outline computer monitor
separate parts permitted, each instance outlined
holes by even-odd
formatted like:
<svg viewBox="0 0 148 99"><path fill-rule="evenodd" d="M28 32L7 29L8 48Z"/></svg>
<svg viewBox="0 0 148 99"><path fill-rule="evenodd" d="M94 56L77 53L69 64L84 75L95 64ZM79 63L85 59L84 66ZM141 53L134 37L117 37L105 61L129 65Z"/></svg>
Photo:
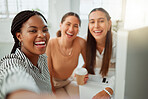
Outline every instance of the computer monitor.
<svg viewBox="0 0 148 99"><path fill-rule="evenodd" d="M115 99L148 99L148 59L148 27L142 27L144 28L140 28L132 30L127 30L129 31L124 30L118 32L117 41L117 48L116 67L116 72L115 91Z"/></svg>

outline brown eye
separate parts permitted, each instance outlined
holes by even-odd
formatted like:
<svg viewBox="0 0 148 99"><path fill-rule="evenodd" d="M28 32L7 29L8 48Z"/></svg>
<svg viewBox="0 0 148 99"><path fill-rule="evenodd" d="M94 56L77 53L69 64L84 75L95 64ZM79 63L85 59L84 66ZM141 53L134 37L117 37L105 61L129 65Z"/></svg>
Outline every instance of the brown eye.
<svg viewBox="0 0 148 99"><path fill-rule="evenodd" d="M78 25L74 25L74 27L78 28Z"/></svg>
<svg viewBox="0 0 148 99"><path fill-rule="evenodd" d="M89 23L94 23L94 21L89 21Z"/></svg>
<svg viewBox="0 0 148 99"><path fill-rule="evenodd" d="M67 24L67 26L70 26L70 24Z"/></svg>
<svg viewBox="0 0 148 99"><path fill-rule="evenodd" d="M36 33L38 31L36 30L29 30L30 33Z"/></svg>
<svg viewBox="0 0 148 99"><path fill-rule="evenodd" d="M43 32L48 32L48 29L44 29Z"/></svg>
<svg viewBox="0 0 148 99"><path fill-rule="evenodd" d="M104 20L99 21L102 22L104 22Z"/></svg>

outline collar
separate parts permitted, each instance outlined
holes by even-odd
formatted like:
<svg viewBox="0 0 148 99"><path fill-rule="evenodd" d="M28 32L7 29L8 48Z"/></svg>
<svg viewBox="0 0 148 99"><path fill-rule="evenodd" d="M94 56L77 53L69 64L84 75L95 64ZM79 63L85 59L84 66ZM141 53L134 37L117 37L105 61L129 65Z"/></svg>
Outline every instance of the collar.
<svg viewBox="0 0 148 99"><path fill-rule="evenodd" d="M25 62L27 64L28 64L29 67L33 68L37 67L32 64L32 63L25 55L18 47L15 52L15 53L18 57L19 58ZM39 55L38 63L38 66L40 62L39 61L44 61L46 58L47 60L47 58L46 54L41 54L43 55ZM40 69L40 66L39 67Z"/></svg>

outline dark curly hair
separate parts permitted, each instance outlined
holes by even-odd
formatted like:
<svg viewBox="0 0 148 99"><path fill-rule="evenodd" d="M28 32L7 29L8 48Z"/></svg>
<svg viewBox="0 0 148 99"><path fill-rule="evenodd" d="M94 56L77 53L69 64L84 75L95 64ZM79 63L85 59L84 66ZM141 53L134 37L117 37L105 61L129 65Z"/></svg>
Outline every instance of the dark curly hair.
<svg viewBox="0 0 148 99"><path fill-rule="evenodd" d="M11 51L11 53L14 53L16 50L16 48L20 47L19 41L16 36L16 33L21 32L22 25L31 17L35 15L38 15L42 17L45 21L47 24L47 21L43 15L39 12L30 10L24 10L26 11L22 11L17 14L14 18L12 22L11 29L11 33L13 36L15 42L13 47Z"/></svg>

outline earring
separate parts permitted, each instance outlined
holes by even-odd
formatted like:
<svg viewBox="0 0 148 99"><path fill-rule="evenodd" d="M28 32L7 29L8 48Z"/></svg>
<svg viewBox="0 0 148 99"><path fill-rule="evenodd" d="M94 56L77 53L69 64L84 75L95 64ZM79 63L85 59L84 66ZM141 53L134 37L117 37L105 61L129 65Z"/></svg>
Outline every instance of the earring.
<svg viewBox="0 0 148 99"><path fill-rule="evenodd" d="M21 42L21 46L23 46L23 42Z"/></svg>
<svg viewBox="0 0 148 99"><path fill-rule="evenodd" d="M19 45L20 47L23 46L23 42L19 42Z"/></svg>
<svg viewBox="0 0 148 99"><path fill-rule="evenodd" d="M18 46L21 46L21 44L22 43L18 42Z"/></svg>

